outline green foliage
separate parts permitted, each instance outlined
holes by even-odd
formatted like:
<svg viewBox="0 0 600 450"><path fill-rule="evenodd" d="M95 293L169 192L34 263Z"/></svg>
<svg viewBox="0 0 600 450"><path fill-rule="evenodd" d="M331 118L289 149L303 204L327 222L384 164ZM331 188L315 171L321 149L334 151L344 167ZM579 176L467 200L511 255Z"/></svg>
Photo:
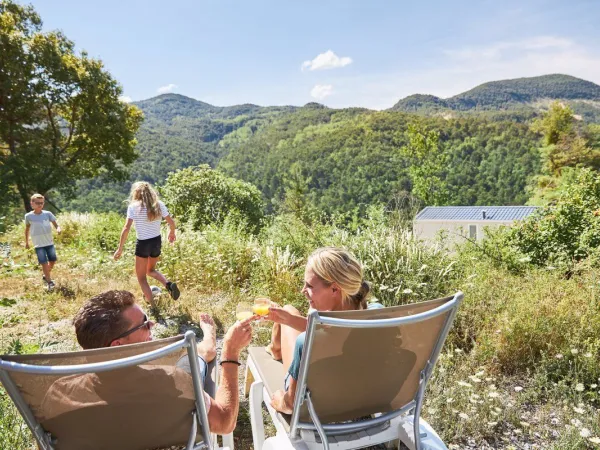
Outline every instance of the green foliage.
<svg viewBox="0 0 600 450"><path fill-rule="evenodd" d="M3 61L0 70L0 177L0 200L5 203L17 193L25 208L30 210L29 197L34 192L45 194L57 188L68 196L76 180L103 174L108 179L124 179L125 167L135 159L135 134L142 120L142 113L135 107L119 101L122 89L98 60L91 58L83 51L79 56L75 52L75 44L59 32L42 32L42 21L32 7L22 7L9 0L1 0L0 5L0 52Z"/></svg>
<svg viewBox="0 0 600 450"><path fill-rule="evenodd" d="M560 194L555 204L544 208L528 218L520 225L512 228L508 236L508 242L513 245L530 258L532 263L541 266L548 265L557 265L571 269L575 263L589 256L595 255L600 244L600 175L589 169L583 169L578 172L574 182L566 187Z"/></svg>
<svg viewBox="0 0 600 450"><path fill-rule="evenodd" d="M407 133L408 143L401 151L409 158L410 163L409 172L413 186L412 187L412 193L419 198L424 201L425 205L442 205L447 202L449 194L447 184L445 180L444 173L447 167L448 159L448 155L439 147L439 134L434 131L429 131L416 125L409 125Z"/></svg>
<svg viewBox="0 0 600 450"><path fill-rule="evenodd" d="M448 186L450 204L522 204L528 199L525 190L531 176L539 171L539 156L536 148L538 137L523 125L504 122L489 122L472 118L455 120L421 119L401 113L381 112L376 113L351 110L303 109L274 120L270 125L247 134L245 139L222 141L228 153L219 164L220 168L230 175L239 177L257 186L265 198L273 201L267 205L269 212L286 197L291 168L299 167L302 174L302 200L317 210L329 214L356 210L363 216L370 204L391 204L400 192L411 192L410 158L400 151L409 141L406 132L410 124L439 135L436 155L447 155L447 167L437 175L441 184Z"/></svg>
<svg viewBox="0 0 600 450"><path fill-rule="evenodd" d="M168 176L164 186L159 189L174 216L189 224L195 229L200 229L211 223L222 223L229 215L237 216L255 232L260 227L263 216L263 206L260 192L251 184L228 177L206 165L191 167L172 173Z"/></svg>
<svg viewBox="0 0 600 450"><path fill-rule="evenodd" d="M575 110L579 114L583 115L587 121L594 122L600 121L600 86L594 83L566 75L554 74L544 76L495 81L482 84L470 90L447 99L443 99L430 95L412 95L397 102L390 110L424 114L429 115L441 115L454 117L472 114L482 115L492 119L524 121L535 117L538 111L539 103L551 99L558 99L568 102Z"/></svg>

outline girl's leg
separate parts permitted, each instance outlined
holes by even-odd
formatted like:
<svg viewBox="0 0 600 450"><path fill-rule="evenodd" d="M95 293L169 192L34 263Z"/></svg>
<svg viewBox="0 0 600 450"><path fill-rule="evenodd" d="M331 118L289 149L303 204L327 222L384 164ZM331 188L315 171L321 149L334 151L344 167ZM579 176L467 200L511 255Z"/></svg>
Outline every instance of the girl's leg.
<svg viewBox="0 0 600 450"><path fill-rule="evenodd" d="M166 287L168 281L164 275L155 269L155 267L160 257L154 258L149 256L147 259L147 272L146 270L147 275L157 280Z"/></svg>
<svg viewBox="0 0 600 450"><path fill-rule="evenodd" d="M135 267L137 279L146 300L151 306L154 306L154 302L151 290L146 278L148 262L148 258L143 258L136 255L136 262Z"/></svg>

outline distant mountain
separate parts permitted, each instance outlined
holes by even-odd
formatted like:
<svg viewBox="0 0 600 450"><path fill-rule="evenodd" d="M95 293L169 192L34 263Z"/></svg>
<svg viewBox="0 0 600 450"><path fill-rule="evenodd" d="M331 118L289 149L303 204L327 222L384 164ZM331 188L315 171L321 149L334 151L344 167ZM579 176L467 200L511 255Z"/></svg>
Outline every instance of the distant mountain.
<svg viewBox="0 0 600 450"><path fill-rule="evenodd" d="M588 121L600 121L600 86L592 82L567 75L557 74L535 77L496 81L485 83L465 92L449 98L443 99L430 95L417 94L409 96L397 102L390 110L417 113L431 115L449 114L453 111L462 112L503 112L510 111L527 115L535 112L552 100L561 100L571 105L576 113L580 114Z"/></svg>

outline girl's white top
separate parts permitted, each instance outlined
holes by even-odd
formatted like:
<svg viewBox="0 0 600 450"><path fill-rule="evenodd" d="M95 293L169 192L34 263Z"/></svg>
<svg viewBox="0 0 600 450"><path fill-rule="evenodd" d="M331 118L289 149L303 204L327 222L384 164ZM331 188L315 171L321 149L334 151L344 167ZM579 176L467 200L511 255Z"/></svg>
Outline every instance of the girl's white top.
<svg viewBox="0 0 600 450"><path fill-rule="evenodd" d="M158 200L162 218L160 217L153 221L148 221L147 209L138 202L130 204L127 209L127 218L134 221L138 241L139 240L144 240L154 238L160 235L160 227L162 219L170 214L163 202Z"/></svg>

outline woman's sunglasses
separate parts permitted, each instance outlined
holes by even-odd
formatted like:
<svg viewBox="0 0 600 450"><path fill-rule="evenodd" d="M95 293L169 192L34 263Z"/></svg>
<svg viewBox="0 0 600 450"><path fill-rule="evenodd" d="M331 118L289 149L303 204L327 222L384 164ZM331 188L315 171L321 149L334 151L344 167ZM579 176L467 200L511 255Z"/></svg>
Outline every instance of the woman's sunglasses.
<svg viewBox="0 0 600 450"><path fill-rule="evenodd" d="M146 314L144 314L143 321L143 323L123 333L117 337L114 338L111 342L115 340L123 338L135 332L136 331L145 327L149 330L150 330L150 322L148 319Z"/></svg>

